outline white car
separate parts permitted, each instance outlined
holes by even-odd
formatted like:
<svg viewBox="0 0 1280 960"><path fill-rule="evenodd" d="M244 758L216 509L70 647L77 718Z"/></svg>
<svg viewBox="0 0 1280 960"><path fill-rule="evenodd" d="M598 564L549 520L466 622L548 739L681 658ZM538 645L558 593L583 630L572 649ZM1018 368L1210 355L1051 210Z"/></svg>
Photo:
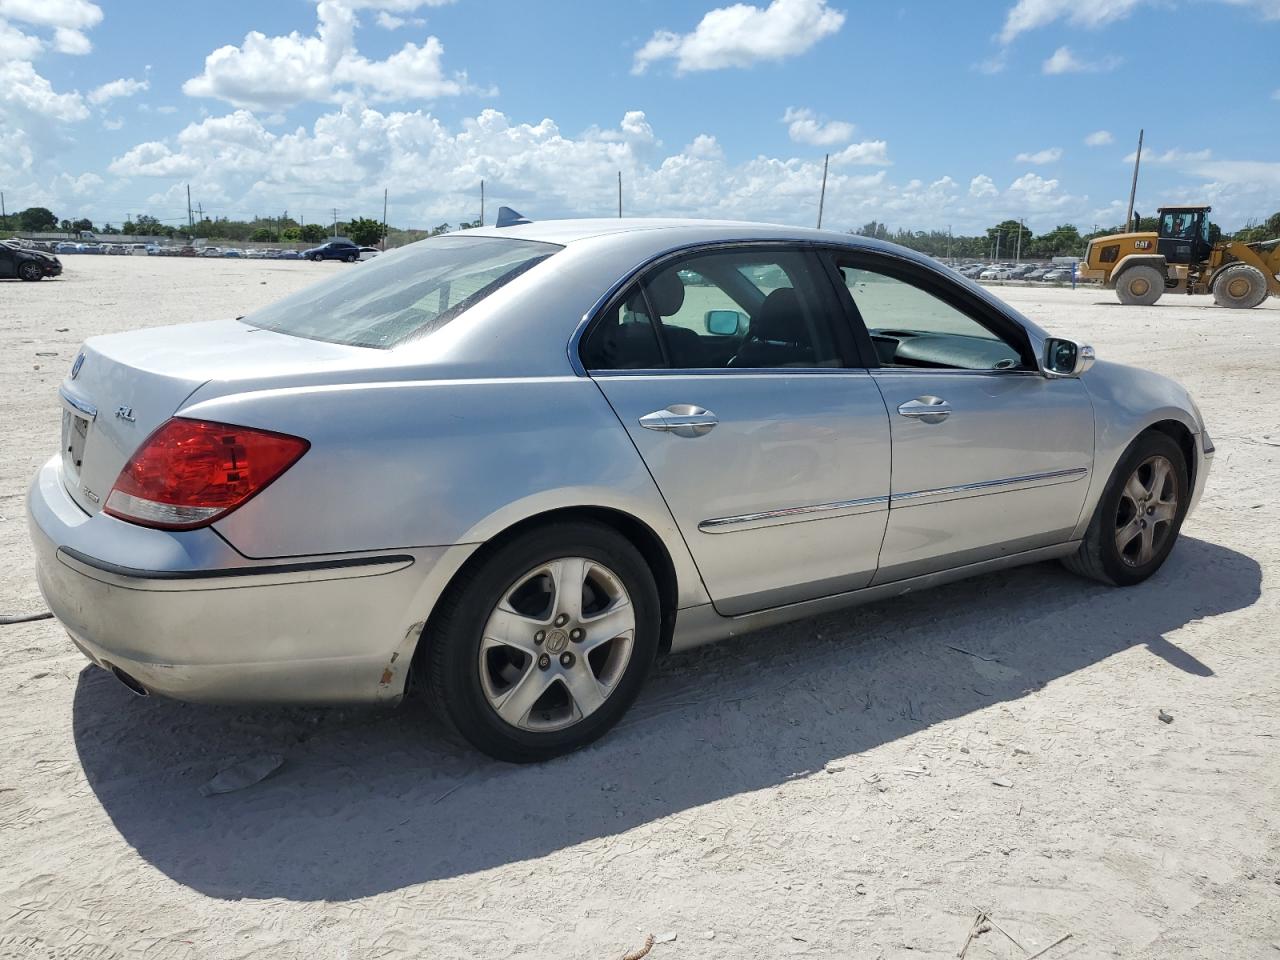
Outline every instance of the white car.
<svg viewBox="0 0 1280 960"><path fill-rule="evenodd" d="M369 260L377 256L380 251L373 247L365 246L359 247L359 254L358 259L361 261Z"/></svg>

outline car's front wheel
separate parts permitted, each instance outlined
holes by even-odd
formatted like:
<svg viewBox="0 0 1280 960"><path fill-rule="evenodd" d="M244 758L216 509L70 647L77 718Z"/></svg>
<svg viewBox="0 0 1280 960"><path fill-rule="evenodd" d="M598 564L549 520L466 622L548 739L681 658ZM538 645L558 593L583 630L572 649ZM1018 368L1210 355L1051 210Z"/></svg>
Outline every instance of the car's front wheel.
<svg viewBox="0 0 1280 960"><path fill-rule="evenodd" d="M22 280L30 282L35 281L39 281L43 276L43 271L39 265L29 261L20 264L18 268L18 275Z"/></svg>
<svg viewBox="0 0 1280 960"><path fill-rule="evenodd" d="M586 521L540 527L493 550L449 590L432 617L427 642L430 694L441 715L472 745L495 758L512 762L536 762L580 748L599 737L617 722L637 696L659 648L661 613L654 577L637 547L608 526Z"/></svg>
<svg viewBox="0 0 1280 960"><path fill-rule="evenodd" d="M1140 435L1123 455L1109 480L1078 552L1062 561L1072 572L1116 586L1130 586L1144 581L1160 568L1173 548L1189 504L1190 487L1187 462L1179 445L1165 433L1153 430Z"/></svg>

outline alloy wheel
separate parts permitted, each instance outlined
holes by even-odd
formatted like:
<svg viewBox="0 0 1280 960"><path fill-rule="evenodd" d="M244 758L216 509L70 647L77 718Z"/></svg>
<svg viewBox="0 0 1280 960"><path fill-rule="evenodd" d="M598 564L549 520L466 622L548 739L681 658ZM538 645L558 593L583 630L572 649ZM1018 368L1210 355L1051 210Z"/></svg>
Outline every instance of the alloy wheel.
<svg viewBox="0 0 1280 960"><path fill-rule="evenodd" d="M482 691L491 708L505 723L522 730L542 733L568 728L596 712L616 689L630 661L635 642L636 613L622 580L604 564L580 556L552 560L524 573L506 591L485 622L477 661Z"/></svg>
<svg viewBox="0 0 1280 960"><path fill-rule="evenodd" d="M1115 522L1115 545L1122 561L1132 567L1143 567L1158 554L1172 534L1178 509L1178 481L1172 464L1166 457L1157 455L1144 460L1131 475L1122 491Z"/></svg>

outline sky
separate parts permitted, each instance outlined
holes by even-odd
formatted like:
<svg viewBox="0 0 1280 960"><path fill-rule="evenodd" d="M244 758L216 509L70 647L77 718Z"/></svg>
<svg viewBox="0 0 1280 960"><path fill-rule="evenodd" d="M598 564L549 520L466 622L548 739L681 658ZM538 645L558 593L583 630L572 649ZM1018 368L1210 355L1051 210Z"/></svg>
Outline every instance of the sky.
<svg viewBox="0 0 1280 960"><path fill-rule="evenodd" d="M876 218L891 227L974 233L1005 218L1023 218L1037 233L1068 222L1087 230L1123 221L1139 128L1147 131L1137 208L1146 214L1165 203L1207 202L1227 230L1280 211L1280 0L880 0L215 0L0 0L0 186L8 210L47 205L59 218L90 217L99 225L146 213L176 224L186 221L187 187L206 215L236 218L285 214L312 222L380 215L386 188L392 225L421 228L479 217L479 183L485 180L489 220L503 203L533 218L616 215L619 170L626 214L696 216L811 224L816 221L825 154L830 156L824 227L850 230Z"/></svg>

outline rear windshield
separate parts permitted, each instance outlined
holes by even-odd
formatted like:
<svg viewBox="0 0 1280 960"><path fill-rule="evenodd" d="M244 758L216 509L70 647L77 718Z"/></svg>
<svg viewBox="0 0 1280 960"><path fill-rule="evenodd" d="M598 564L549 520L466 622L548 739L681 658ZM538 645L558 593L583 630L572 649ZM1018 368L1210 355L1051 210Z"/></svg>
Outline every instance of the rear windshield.
<svg viewBox="0 0 1280 960"><path fill-rule="evenodd" d="M469 236L448 236L429 239L371 260L341 268L341 273L240 318L247 324L300 337L362 347L387 348L437 330L510 281L563 248L558 245L505 238Z"/></svg>

